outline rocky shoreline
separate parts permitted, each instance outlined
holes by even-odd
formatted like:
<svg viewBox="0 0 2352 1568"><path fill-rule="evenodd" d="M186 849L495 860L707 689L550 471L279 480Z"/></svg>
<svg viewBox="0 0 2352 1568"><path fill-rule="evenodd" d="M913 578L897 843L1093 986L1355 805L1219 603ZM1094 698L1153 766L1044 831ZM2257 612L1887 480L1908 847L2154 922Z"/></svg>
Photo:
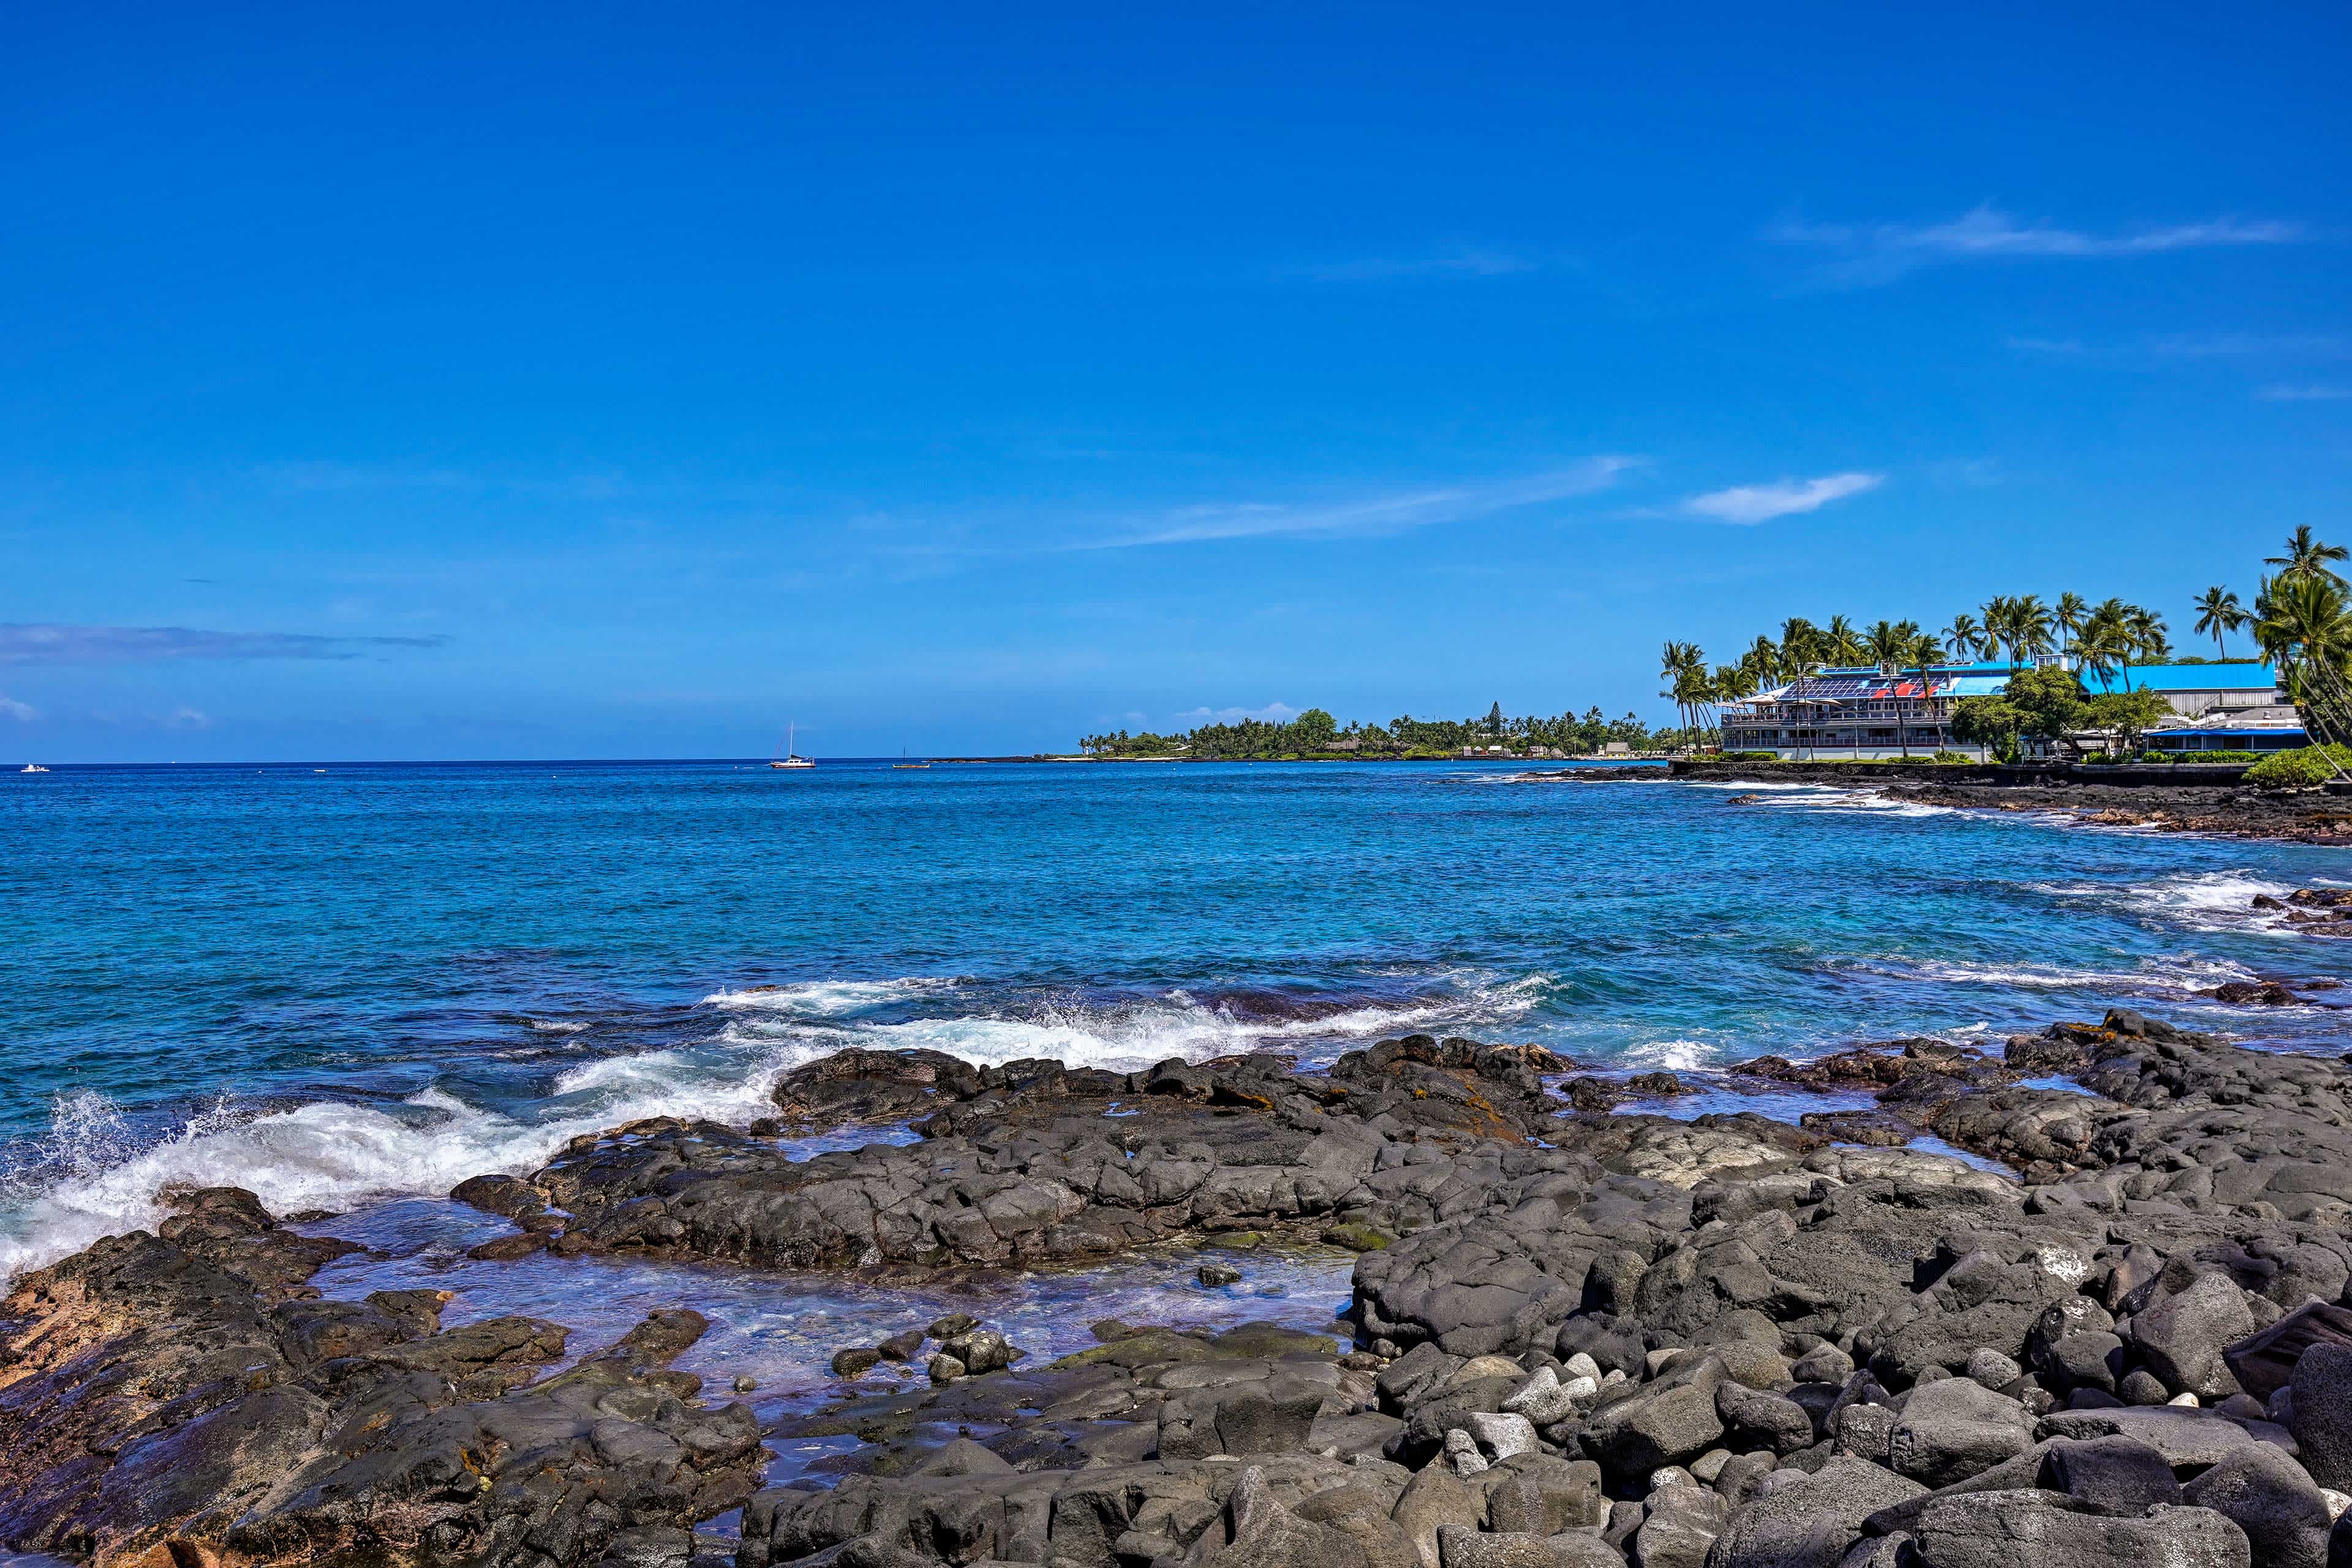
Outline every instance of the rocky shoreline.
<svg viewBox="0 0 2352 1568"><path fill-rule="evenodd" d="M1610 1113L1629 1088L1540 1048L1409 1037L1310 1070L1272 1055L1114 1073L1038 1061L982 1069L944 1056L846 1052L790 1074L752 1129L662 1120L582 1139L530 1176L478 1176L452 1196L512 1224L478 1258L646 1256L730 1268L926 1272L1085 1263L1152 1246L1216 1243L1202 1269L1248 1275L1254 1249L1307 1238L1358 1251L1350 1303L1327 1331L1098 1322L1095 1347L1043 1365L968 1313L839 1351L837 1397L771 1429L670 1366L706 1326L682 1307L577 1360L560 1324L518 1316L442 1328L443 1293L411 1289L330 1302L309 1282L351 1244L293 1234L234 1189L179 1193L160 1231L110 1238L14 1283L0 1339L0 1542L105 1564L381 1563L881 1568L1019 1563L1080 1568L1919 1568L2344 1563L2352 1551L2352 1070L2344 1059L2252 1051L2121 1010L1979 1050L1924 1037L1732 1070L1785 1092L1838 1098L1798 1121ZM794 1132L912 1121L920 1141L793 1159ZM824 1435L846 1445L821 1471L765 1487L764 1441ZM2011 1173L1904 1145L1926 1137Z"/></svg>
<svg viewBox="0 0 2352 1568"><path fill-rule="evenodd" d="M1895 783L1881 787L1887 799L1969 810L2054 813L2100 826L2145 826L2167 832L2330 845L2352 845L2352 801L2316 790L2269 791L2238 785L2124 786L2081 783L2052 787L1977 784Z"/></svg>

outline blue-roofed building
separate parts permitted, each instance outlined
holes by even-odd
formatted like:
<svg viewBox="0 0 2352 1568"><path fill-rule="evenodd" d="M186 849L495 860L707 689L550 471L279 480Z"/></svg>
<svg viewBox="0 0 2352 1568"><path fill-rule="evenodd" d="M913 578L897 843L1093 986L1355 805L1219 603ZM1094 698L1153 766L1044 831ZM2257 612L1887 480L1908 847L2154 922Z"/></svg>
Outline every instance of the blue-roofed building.
<svg viewBox="0 0 2352 1568"><path fill-rule="evenodd" d="M1723 745L1729 751L1775 751L1787 757L1843 756L1863 759L1928 754L1948 749L1981 757L1983 748L1958 744L1950 737L1950 721L1960 699L2002 695L2014 670L2006 662L1931 665L1924 671L1889 667L1830 668L1722 708ZM2307 743L2300 719L2268 664L2165 664L2107 671L2076 671L2092 694L2129 689L2158 691L2179 716L2179 722L2149 731L2144 741L2149 749L2179 752L2284 750Z"/></svg>
<svg viewBox="0 0 2352 1568"><path fill-rule="evenodd" d="M2151 750L2183 752L2219 751L2272 751L2300 747L2308 742L2300 718L2268 663L2159 664L2124 669L2077 671L2086 689L2094 693L2145 689L2161 694L2181 718L2181 721L2149 732L2145 740Z"/></svg>

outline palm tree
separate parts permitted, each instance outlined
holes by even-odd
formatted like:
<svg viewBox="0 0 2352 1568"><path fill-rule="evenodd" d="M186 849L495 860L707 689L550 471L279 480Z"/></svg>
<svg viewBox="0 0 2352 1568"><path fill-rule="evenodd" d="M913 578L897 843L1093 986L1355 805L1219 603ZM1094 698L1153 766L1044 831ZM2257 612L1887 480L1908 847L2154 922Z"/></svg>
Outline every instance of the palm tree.
<svg viewBox="0 0 2352 1568"><path fill-rule="evenodd" d="M1909 635L1895 623L1883 618L1874 623L1863 637L1864 650L1870 658L1883 667L1897 663L1908 648Z"/></svg>
<svg viewBox="0 0 2352 1568"><path fill-rule="evenodd" d="M1693 743L1695 748L1709 726L1706 710L1717 697L1713 681L1703 662L1695 662L1675 677L1670 694L1687 716L1685 728L1693 732Z"/></svg>
<svg viewBox="0 0 2352 1568"><path fill-rule="evenodd" d="M2130 690L2130 668L2138 648L2132 620L2136 607L2112 595L2092 610L2086 618L2075 647L2085 666L2099 674L2103 689ZM2109 678L2119 670L2122 678L2121 687L2114 687Z"/></svg>
<svg viewBox="0 0 2352 1568"><path fill-rule="evenodd" d="M1696 644L1668 640L1662 648L1661 679L1668 688L1660 694L1674 699L1684 719L1684 727L1687 730L1696 728L1691 692L1696 689L1692 678L1696 676L1699 683L1704 684L1706 669L1703 652Z"/></svg>
<svg viewBox="0 0 2352 1568"><path fill-rule="evenodd" d="M2075 639L2081 633L2089 611L2086 602L2078 595L2070 590L2061 594L2053 613L2053 626L2063 639L2061 652L2072 652Z"/></svg>
<svg viewBox="0 0 2352 1568"><path fill-rule="evenodd" d="M2329 545L2316 540L2310 526L2306 524L2297 526L2288 539L2285 556L2266 558L2265 564L2282 568L2280 580L2305 576L2320 576L2340 587L2347 586L2346 579L2334 570L2333 563L2352 559L2352 551L2338 545Z"/></svg>
<svg viewBox="0 0 2352 1568"><path fill-rule="evenodd" d="M2215 637L2218 656L2227 658L2225 633L2243 628L2249 619L2235 594L2218 584L2207 589L2194 603L2199 615L2193 627L2198 635L2211 635Z"/></svg>
<svg viewBox="0 0 2352 1568"><path fill-rule="evenodd" d="M1957 615L1944 635L1944 644L1956 660L1971 661L1977 657L1986 638L1986 633L1972 615L1963 612Z"/></svg>
<svg viewBox="0 0 2352 1568"><path fill-rule="evenodd" d="M2017 640L2012 652L2012 663L2021 663L2023 658L2037 658L2051 651L2053 617L2049 608L2035 595L2026 595L2012 603L2012 623Z"/></svg>
<svg viewBox="0 0 2352 1568"><path fill-rule="evenodd" d="M1841 615L1832 616L1823 634L1824 645L1814 650L1817 660L1832 661L1841 665L1851 665L1860 662L1866 651L1864 641L1848 617Z"/></svg>
<svg viewBox="0 0 2352 1568"><path fill-rule="evenodd" d="M2324 742L2352 738L2352 698L2347 698L2347 671L2352 668L2352 606L2341 580L2330 572L2281 573L2279 577L2263 581L2255 604L2252 636L2261 650L2276 663L2282 681L2311 735Z"/></svg>
<svg viewBox="0 0 2352 1568"><path fill-rule="evenodd" d="M1799 668L1821 657L1822 632L1804 617L1790 617L1781 626L1780 646L1785 668Z"/></svg>
<svg viewBox="0 0 2352 1568"><path fill-rule="evenodd" d="M1760 684L1778 684L1783 678L1783 662L1781 651L1768 637L1759 635L1743 658L1742 663L1750 668Z"/></svg>
<svg viewBox="0 0 2352 1568"><path fill-rule="evenodd" d="M2170 654L2167 626L2162 617L2145 606L2130 605L2126 619L2126 628L2135 653L2143 664L2164 661Z"/></svg>
<svg viewBox="0 0 2352 1568"><path fill-rule="evenodd" d="M1989 657L1999 652L2003 645L2011 643L2014 616L2014 601L2003 595L1994 595L1979 607L1983 619L1983 641Z"/></svg>

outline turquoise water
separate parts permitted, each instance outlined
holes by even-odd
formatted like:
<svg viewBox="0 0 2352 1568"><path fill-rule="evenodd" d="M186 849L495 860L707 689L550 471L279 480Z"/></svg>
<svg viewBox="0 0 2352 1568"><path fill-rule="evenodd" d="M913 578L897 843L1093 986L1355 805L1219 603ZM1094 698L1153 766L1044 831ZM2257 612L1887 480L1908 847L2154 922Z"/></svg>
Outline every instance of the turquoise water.
<svg viewBox="0 0 2352 1568"><path fill-rule="evenodd" d="M236 1182L286 1211L436 1194L478 1170L527 1168L575 1132L645 1113L754 1116L776 1072L845 1045L931 1047L992 1062L1035 1055L1118 1065L1276 1046L1317 1057L1414 1028L1543 1042L1606 1066L1694 1068L1923 1030L1985 1037L2124 1004L2284 1045L2333 1037L2333 1008L2230 1009L2195 994L2232 977L2345 977L2352 949L2278 929L2247 907L2253 894L2352 874L2342 850L2192 839L1902 807L1831 790L1528 782L1506 765L824 766L805 773L714 763L73 769L0 778L1 1004L0 1269L11 1271L153 1215L153 1191L169 1181Z"/></svg>

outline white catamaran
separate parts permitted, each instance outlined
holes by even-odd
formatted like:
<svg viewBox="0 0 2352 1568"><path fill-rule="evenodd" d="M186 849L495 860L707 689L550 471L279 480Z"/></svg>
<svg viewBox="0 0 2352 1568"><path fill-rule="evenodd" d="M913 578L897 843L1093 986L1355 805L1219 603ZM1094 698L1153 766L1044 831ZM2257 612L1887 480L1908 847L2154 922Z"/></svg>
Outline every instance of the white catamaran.
<svg viewBox="0 0 2352 1568"><path fill-rule="evenodd" d="M793 744L797 727L788 724L787 744L782 756L772 759L769 765L775 769L800 769L812 768L815 765L812 760L796 755Z"/></svg>

